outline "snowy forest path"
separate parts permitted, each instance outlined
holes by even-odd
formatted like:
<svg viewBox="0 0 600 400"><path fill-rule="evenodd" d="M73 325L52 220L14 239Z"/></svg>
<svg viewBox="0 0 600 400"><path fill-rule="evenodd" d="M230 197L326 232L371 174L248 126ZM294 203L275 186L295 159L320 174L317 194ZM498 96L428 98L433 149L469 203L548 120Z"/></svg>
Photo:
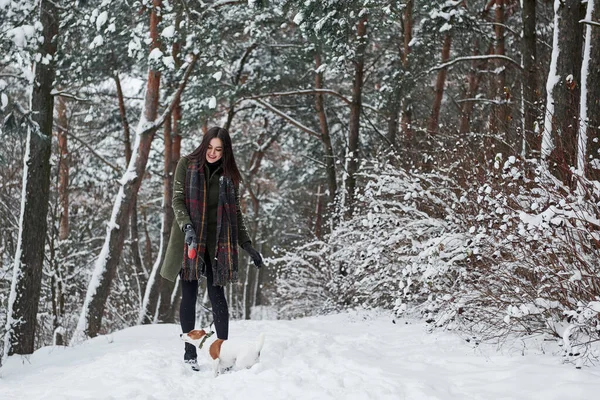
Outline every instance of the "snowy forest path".
<svg viewBox="0 0 600 400"><path fill-rule="evenodd" d="M407 399L411 400L490 399L564 399L583 400L600 391L600 368L596 366L577 370L569 365L562 365L559 358L551 354L550 344L537 343L546 347L544 354L531 343L523 356L517 346L508 346L501 353L489 345L473 346L452 332L436 332L429 334L423 322L393 320L389 313L355 312L289 321L279 320L232 321L230 336L252 340L261 332L267 333L260 363L248 370L227 373L213 379L208 360L198 354L202 372L193 372L182 363L183 345L179 338L180 328L176 325L151 325L137 326L89 340L76 347L43 347L26 359L19 356L10 357L0 373L0 398L5 399L164 399L168 398L221 399Z"/></svg>

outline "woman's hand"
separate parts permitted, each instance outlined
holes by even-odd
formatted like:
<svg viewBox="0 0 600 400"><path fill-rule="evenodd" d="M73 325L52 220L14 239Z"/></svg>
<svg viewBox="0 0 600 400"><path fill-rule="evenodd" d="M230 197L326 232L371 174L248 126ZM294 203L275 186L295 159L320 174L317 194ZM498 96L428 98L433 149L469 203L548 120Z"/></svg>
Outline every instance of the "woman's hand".
<svg viewBox="0 0 600 400"><path fill-rule="evenodd" d="M258 251L252 247L251 242L247 242L242 245L242 247L249 255L252 259L254 263L257 268L261 268L264 265L262 257Z"/></svg>
<svg viewBox="0 0 600 400"><path fill-rule="evenodd" d="M192 245L192 243L196 242L196 234L194 229L192 225L190 224L186 224L183 229L183 230L185 234L185 242L188 246L188 247Z"/></svg>

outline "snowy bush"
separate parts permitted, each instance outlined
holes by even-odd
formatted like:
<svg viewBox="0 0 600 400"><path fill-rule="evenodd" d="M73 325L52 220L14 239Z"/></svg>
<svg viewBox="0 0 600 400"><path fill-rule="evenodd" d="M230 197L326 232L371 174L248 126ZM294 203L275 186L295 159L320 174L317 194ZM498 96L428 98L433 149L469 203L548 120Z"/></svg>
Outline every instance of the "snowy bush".
<svg viewBox="0 0 600 400"><path fill-rule="evenodd" d="M486 184L480 187L473 206L470 231L474 236L470 249L468 273L458 297L462 300L445 311L455 316L460 312L460 321L488 336L501 336L511 332L526 334L541 332L563 339L567 353L582 355L589 344L600 339L599 302L600 292L598 232L600 214L598 209L599 193L595 184L581 179L575 192L551 177L545 169L535 165L527 165L512 157L503 163L499 156L496 163L497 173L490 173Z"/></svg>
<svg viewBox="0 0 600 400"><path fill-rule="evenodd" d="M424 312L438 302L438 297L448 293L461 273L460 262L467 257L466 237L456 225L456 219L447 216L454 211L448 205L458 201L449 180L436 173L409 172L385 162L371 162L363 164L360 175L365 182L354 217L340 222L324 242L310 242L294 251L288 251L276 261L280 268L278 283L278 300L284 304L298 298L319 299L317 304L307 303L301 314L320 312L332 303L342 307L382 307L396 310L400 315L411 305ZM318 296L307 293L316 289Z"/></svg>

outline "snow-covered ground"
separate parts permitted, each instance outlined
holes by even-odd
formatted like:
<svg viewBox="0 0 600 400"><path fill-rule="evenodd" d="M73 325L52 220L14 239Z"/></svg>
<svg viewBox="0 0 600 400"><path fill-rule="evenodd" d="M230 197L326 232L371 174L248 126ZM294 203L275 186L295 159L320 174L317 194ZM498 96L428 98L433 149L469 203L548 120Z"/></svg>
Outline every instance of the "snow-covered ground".
<svg viewBox="0 0 600 400"><path fill-rule="evenodd" d="M390 315L383 312L354 311L349 313L287 321L278 320L236 321L231 323L230 336L253 339L261 332L267 333L260 363L248 370L232 372L213 378L207 360L200 355L199 361L206 368L199 372L192 372L182 363L183 345L179 338L180 328L175 325L136 326L110 335L95 338L75 347L45 347L26 358L10 357L0 372L0 399L200 399L213 400L321 399L498 400L502 399L545 400L574 400L597 399L600 392L600 366L585 367L580 370L562 362L559 356L551 354L556 344L533 341L527 349L514 345L497 352L493 346L471 344L450 332L427 333L424 323L417 321L398 321L394 324Z"/></svg>

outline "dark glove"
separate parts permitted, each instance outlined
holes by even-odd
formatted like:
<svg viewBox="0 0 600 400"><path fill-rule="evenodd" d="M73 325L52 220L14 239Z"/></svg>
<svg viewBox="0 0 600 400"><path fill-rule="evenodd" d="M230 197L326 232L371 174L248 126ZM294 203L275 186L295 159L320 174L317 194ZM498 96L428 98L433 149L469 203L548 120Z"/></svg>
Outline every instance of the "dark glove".
<svg viewBox="0 0 600 400"><path fill-rule="evenodd" d="M185 242L188 246L188 247L192 245L193 242L196 242L196 234L194 229L192 225L190 224L186 224L183 229L183 230L185 234Z"/></svg>
<svg viewBox="0 0 600 400"><path fill-rule="evenodd" d="M261 268L264 265L262 257L258 251L252 247L251 242L247 242L242 245L242 247L249 255L252 259L254 263L257 268Z"/></svg>

